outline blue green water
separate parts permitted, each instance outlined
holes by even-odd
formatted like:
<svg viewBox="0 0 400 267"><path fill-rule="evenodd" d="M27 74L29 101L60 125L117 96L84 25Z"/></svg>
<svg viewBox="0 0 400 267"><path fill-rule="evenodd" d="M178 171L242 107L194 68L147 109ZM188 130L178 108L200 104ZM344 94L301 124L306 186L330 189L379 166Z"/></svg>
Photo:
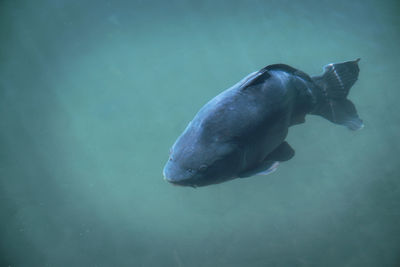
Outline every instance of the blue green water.
<svg viewBox="0 0 400 267"><path fill-rule="evenodd" d="M277 1L148 1L2 0L0 4L0 266L188 266L192 267L233 266L349 266L400 266L400 199L399 84L400 4L397 0ZM291 128L287 140L297 153L293 159L280 165L275 173L196 189L173 186L162 180L162 169L168 157L169 148L201 106L214 96L251 72L273 63L285 63L311 74L319 74L326 63L352 60L360 57L360 77L349 94L366 126L362 131L351 132L320 117L308 116L306 123Z"/></svg>

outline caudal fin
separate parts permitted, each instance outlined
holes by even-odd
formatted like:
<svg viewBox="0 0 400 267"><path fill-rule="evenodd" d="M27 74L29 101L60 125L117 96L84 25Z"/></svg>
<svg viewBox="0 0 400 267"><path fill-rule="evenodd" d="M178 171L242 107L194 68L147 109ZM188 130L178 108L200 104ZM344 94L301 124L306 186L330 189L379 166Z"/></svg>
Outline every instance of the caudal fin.
<svg viewBox="0 0 400 267"><path fill-rule="evenodd" d="M358 63L360 59L349 61L341 63L331 64L324 66L324 73L320 76L311 77L312 79L317 86L318 101L315 109L312 113L323 117L334 123L346 126L351 130L357 130L363 128L364 124L358 115L354 105L347 97L350 89L357 80L359 72Z"/></svg>

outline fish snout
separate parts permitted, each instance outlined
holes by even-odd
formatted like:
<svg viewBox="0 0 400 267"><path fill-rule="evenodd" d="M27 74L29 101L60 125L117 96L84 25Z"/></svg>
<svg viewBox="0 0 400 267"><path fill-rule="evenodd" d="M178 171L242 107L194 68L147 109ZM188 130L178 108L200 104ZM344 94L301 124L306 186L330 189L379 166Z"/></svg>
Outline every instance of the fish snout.
<svg viewBox="0 0 400 267"><path fill-rule="evenodd" d="M185 171L181 168L175 163L170 160L169 160L165 166L163 170L163 175L165 180L171 183L177 183L185 179Z"/></svg>
<svg viewBox="0 0 400 267"><path fill-rule="evenodd" d="M182 168L177 164L171 161L168 161L163 170L164 181L165 180L173 185L190 186L195 186L191 184L193 176L192 173Z"/></svg>

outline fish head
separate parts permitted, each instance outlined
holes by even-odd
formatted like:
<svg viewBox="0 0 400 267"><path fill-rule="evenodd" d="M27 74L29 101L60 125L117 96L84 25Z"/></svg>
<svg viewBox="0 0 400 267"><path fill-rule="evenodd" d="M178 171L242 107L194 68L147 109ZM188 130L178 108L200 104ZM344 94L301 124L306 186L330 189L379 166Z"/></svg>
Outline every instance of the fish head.
<svg viewBox="0 0 400 267"><path fill-rule="evenodd" d="M171 148L169 158L163 170L164 179L169 182L175 185L197 187L220 183L235 178L240 166L240 151L235 143L226 141L226 140L221 141L216 138L198 138L197 134L192 134L190 129L182 134Z"/></svg>

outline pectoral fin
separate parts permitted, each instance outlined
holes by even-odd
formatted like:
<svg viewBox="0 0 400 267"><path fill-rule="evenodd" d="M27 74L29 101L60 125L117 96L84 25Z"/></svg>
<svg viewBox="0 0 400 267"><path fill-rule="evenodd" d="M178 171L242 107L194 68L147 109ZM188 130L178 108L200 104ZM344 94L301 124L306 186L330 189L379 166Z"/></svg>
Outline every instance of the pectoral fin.
<svg viewBox="0 0 400 267"><path fill-rule="evenodd" d="M242 178L248 177L256 175L267 175L275 171L279 167L279 162L286 161L290 159L294 156L295 152L290 146L287 142L283 142L273 151L259 164L255 167L245 171L239 174L239 177Z"/></svg>
<svg viewBox="0 0 400 267"><path fill-rule="evenodd" d="M274 161L279 161L281 162L290 160L293 156L294 156L295 152L291 146L285 141L282 143L273 151L266 157L267 160Z"/></svg>
<svg viewBox="0 0 400 267"><path fill-rule="evenodd" d="M267 175L275 171L277 168L279 164L279 162L275 162L267 160L262 162L257 166L248 170L241 172L238 176L238 177L243 178L250 177L256 175Z"/></svg>
<svg viewBox="0 0 400 267"><path fill-rule="evenodd" d="M272 173L276 171L279 165L279 162L277 161L273 163L269 168L265 170L255 174L256 175L267 175Z"/></svg>

